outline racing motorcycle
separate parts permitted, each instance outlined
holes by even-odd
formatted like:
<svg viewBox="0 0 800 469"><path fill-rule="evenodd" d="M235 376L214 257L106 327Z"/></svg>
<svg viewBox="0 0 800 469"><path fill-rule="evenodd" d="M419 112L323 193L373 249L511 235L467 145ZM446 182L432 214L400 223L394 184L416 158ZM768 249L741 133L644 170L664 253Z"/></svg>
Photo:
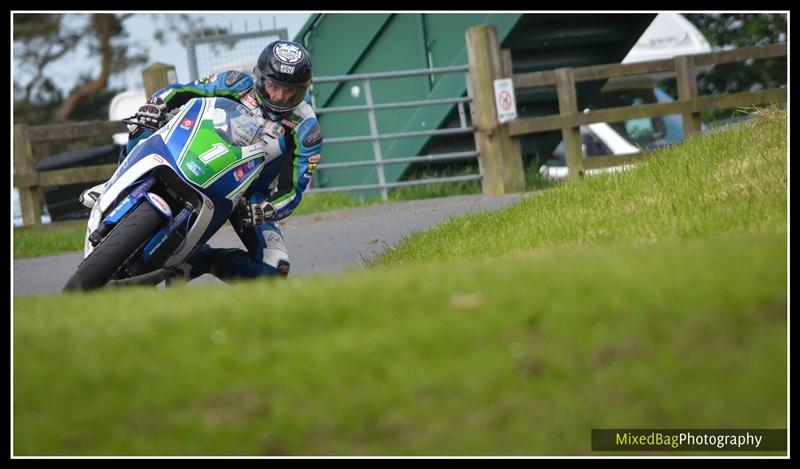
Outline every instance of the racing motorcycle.
<svg viewBox="0 0 800 469"><path fill-rule="evenodd" d="M175 277L184 261L219 230L233 211L247 203L244 194L266 165L286 151L282 126L267 120L235 101L220 97L190 99L162 128L149 127L134 117L122 120L127 124L141 125L155 132L137 144L106 184L104 191L93 207L88 221L84 249L84 258L64 287L64 291L89 290L111 285L156 284Z"/></svg>

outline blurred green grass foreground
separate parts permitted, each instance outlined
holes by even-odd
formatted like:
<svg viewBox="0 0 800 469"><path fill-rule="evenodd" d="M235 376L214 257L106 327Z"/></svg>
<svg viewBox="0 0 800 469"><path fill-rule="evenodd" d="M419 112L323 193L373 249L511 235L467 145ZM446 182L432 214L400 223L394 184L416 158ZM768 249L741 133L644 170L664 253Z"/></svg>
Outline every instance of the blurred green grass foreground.
<svg viewBox="0 0 800 469"><path fill-rule="evenodd" d="M501 211L452 219L429 231L414 234L362 271L333 276L316 276L198 288L134 289L15 299L13 321L13 452L18 455L591 455L592 428L787 428L787 113L772 108L755 112L747 123L697 138L658 153L626 172L584 178L545 190Z"/></svg>

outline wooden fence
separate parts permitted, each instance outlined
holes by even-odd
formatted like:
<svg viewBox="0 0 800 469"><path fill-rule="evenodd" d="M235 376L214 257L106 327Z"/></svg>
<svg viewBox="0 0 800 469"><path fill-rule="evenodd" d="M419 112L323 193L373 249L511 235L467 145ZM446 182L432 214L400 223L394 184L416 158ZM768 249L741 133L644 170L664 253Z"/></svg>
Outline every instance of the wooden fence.
<svg viewBox="0 0 800 469"><path fill-rule="evenodd" d="M42 187L81 183L88 183L107 180L115 172L117 165L113 164L40 172L34 170L35 162L48 154L34 154L33 143L46 142L103 136L111 137L115 133L127 132L126 126L119 121L90 121L84 122L53 125L31 126L24 124L14 124L13 145L13 158L14 168L13 185L19 189L20 205L24 225L40 224L42 212ZM156 63L143 70L142 75L147 97L175 80L175 67L171 65Z"/></svg>
<svg viewBox="0 0 800 469"><path fill-rule="evenodd" d="M616 122L638 118L682 114L686 138L700 132L700 112L775 102L787 102L786 88L700 97L697 92L696 69L704 66L787 55L787 45L777 44L628 64L613 64L517 74L512 73L511 53L501 49L495 26L483 25L467 29L466 36L476 141L483 173L483 192L492 195L523 191L525 187L519 137L529 133L561 129L563 136L570 179L578 177L587 169L615 166L643 158L647 152L625 155L609 155L586 158L583 153L579 126L602 122ZM116 169L116 164L42 172L33 171L34 162L43 155L33 155L32 143L107 135L127 131L121 122L94 121L59 125L31 126L20 124L14 126L14 186L19 188L23 221L25 225L40 223L42 208L41 187L104 180L110 177ZM676 102L624 107L578 112L575 82L665 72L675 72L680 97ZM559 115L518 119L499 125L495 109L493 79L512 78L515 89L539 86L556 86L559 105ZM164 74L164 65L158 64L145 73ZM163 79L146 81L150 88L164 86Z"/></svg>
<svg viewBox="0 0 800 469"><path fill-rule="evenodd" d="M775 44L758 47L749 47L711 53L677 56L673 58L627 64L612 64L527 73L511 74L511 62L500 66L497 59L509 55L500 49L495 26L483 25L468 29L466 35L468 51L477 50L469 54L471 78L475 103L488 103L484 106L475 106L477 139L491 145L492 149L478 145L485 173L488 165L491 177L484 176L484 194L498 194L520 186L520 176L504 169L519 167L515 160L521 157L518 137L531 133L561 129L570 179L577 178L587 169L616 166L647 157L647 152L624 155L605 155L586 158L582 149L580 126L603 122L617 122L638 118L682 114L685 137L701 133L700 112L787 101L787 88L774 88L757 91L698 97L696 71L700 67L725 63L784 56L788 53L786 44ZM577 107L576 82L665 72L672 72L676 74L679 97L675 102L613 108L580 112ZM516 119L501 125L497 118L494 103L493 79L512 78L515 89L540 86L556 86L560 114L547 116ZM500 158L493 157L499 149L512 149Z"/></svg>

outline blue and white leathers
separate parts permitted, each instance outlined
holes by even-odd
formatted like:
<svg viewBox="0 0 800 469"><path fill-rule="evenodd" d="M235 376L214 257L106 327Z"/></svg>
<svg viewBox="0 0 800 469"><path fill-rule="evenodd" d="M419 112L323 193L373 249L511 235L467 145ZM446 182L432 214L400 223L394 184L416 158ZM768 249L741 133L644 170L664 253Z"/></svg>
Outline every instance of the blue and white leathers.
<svg viewBox="0 0 800 469"><path fill-rule="evenodd" d="M293 110L281 115L261 111L262 117L281 124L285 131L286 151L279 157L268 163L245 195L251 203L267 200L276 208L276 221L289 216L298 206L320 160L323 136L316 117L307 98ZM193 274L210 272L222 279L247 278L278 274L287 275L289 270L289 257L279 225L273 221L255 228L243 228L236 212L229 219L248 252L237 249L216 249L203 244L189 260ZM236 71L228 71L185 84L172 84L154 93L165 101L169 112L176 109L195 97L221 96L236 100L250 109L260 109L253 94L254 81L252 75ZM153 133L147 130L129 141L126 154L143 138Z"/></svg>

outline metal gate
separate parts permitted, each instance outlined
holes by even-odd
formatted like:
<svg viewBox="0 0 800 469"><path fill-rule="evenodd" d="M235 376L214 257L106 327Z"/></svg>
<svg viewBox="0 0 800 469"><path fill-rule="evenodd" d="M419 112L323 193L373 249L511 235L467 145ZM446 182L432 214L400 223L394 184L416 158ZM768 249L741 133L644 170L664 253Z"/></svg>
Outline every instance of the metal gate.
<svg viewBox="0 0 800 469"><path fill-rule="evenodd" d="M384 159L380 144L381 140L409 138L425 136L440 136L470 134L474 131L471 106L472 98L467 65L413 70L320 77L312 79L314 84L356 82L362 82L366 105L330 107L314 109L317 115L337 113L366 112L368 116L370 135L325 138L324 145L372 141L373 160L320 164L319 171L338 170L368 166L375 166L379 183L318 188L310 188L309 193L320 192L370 190L379 189L383 201L388 200L388 189L398 187L426 184L462 182L482 179L482 170L479 159L479 174L428 179L423 179L394 182L387 182L384 169L385 165L412 163L426 163L438 161L474 159L478 157L478 152L473 148L469 151L451 152L422 155L410 155L396 158ZM466 82L467 96L457 96L449 98L374 104L371 83L376 80L406 77L427 76L460 73ZM391 109L410 108L420 108L426 106L451 106L455 104L458 110L459 122L458 127L390 133L381 133L378 128L375 111Z"/></svg>

